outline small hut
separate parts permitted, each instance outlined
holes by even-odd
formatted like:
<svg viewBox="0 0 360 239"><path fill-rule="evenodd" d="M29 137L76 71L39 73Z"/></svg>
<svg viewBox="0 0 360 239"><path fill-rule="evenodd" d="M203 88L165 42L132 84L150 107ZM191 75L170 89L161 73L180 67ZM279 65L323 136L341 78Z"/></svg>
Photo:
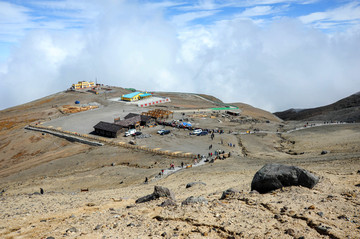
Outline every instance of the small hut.
<svg viewBox="0 0 360 239"><path fill-rule="evenodd" d="M145 126L149 124L154 122L154 120L151 116L141 115L133 113L130 113L124 117L124 120L120 120L120 118L114 119L114 123L123 127L124 128L137 128L140 126Z"/></svg>
<svg viewBox="0 0 360 239"><path fill-rule="evenodd" d="M117 136L121 134L124 131L122 126L117 124L100 121L99 123L94 126L95 133L98 135L108 137L117 138Z"/></svg>

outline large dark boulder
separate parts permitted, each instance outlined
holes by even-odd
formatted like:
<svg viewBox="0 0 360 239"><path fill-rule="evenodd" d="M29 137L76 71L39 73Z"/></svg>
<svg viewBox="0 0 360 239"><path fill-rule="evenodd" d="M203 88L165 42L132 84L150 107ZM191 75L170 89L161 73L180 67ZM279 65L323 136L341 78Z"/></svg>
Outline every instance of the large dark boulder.
<svg viewBox="0 0 360 239"><path fill-rule="evenodd" d="M147 202L153 200L155 200L161 197L165 197L169 198L173 200L175 200L175 197L173 193L168 188L160 186L155 186L154 188L154 192L152 193L153 194L147 195L136 200L136 203L142 203Z"/></svg>
<svg viewBox="0 0 360 239"><path fill-rule="evenodd" d="M278 164L265 164L254 176L251 185L251 190L255 190L261 193L266 193L283 187L292 186L303 186L308 188L312 188L318 183L319 179L318 177L303 169L295 166L291 166Z"/></svg>

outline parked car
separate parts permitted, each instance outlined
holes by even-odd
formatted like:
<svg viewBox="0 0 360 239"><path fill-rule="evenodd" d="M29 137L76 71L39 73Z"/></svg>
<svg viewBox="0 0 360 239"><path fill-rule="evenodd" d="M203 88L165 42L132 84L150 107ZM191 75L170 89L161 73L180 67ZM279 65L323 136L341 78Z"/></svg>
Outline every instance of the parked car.
<svg viewBox="0 0 360 239"><path fill-rule="evenodd" d="M196 135L199 136L203 136L208 134L208 132L207 131L203 131L198 134Z"/></svg>
<svg viewBox="0 0 360 239"><path fill-rule="evenodd" d="M135 133L136 137L137 136L142 134L142 132L138 131L136 132Z"/></svg>
<svg viewBox="0 0 360 239"><path fill-rule="evenodd" d="M159 134L161 135L165 135L170 133L170 130L164 130Z"/></svg>
<svg viewBox="0 0 360 239"><path fill-rule="evenodd" d="M126 132L125 133L125 137L127 137L135 134L136 133L136 129L130 129Z"/></svg>
<svg viewBox="0 0 360 239"><path fill-rule="evenodd" d="M194 131L189 134L196 135L197 135L202 132L202 129L195 129Z"/></svg>
<svg viewBox="0 0 360 239"><path fill-rule="evenodd" d="M166 130L164 129L162 129L156 132L159 134L160 134Z"/></svg>

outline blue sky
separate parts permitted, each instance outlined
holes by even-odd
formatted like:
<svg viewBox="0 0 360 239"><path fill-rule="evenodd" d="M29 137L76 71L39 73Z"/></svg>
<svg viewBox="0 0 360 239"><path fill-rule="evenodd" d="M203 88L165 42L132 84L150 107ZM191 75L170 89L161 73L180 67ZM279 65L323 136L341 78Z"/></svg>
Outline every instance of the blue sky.
<svg viewBox="0 0 360 239"><path fill-rule="evenodd" d="M142 89L197 92L212 94L225 101L242 102L273 111L291 108L313 107L332 102L360 90L359 79L355 77L359 74L360 1L340 0L255 0L251 1L221 0L169 0L165 1L87 0L46 0L8 1L0 0L0 89L9 89L1 93L1 109L30 101L65 89L78 80L91 80L97 77L107 84L136 87ZM41 88L32 88L28 81L43 83ZM8 88L19 83L23 86L14 91Z"/></svg>

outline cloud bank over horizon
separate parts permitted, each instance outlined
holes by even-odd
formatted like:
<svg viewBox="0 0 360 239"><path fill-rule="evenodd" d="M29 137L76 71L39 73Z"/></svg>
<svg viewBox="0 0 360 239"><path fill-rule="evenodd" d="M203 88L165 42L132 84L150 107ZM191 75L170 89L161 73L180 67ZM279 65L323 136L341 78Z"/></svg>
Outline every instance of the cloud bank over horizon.
<svg viewBox="0 0 360 239"><path fill-rule="evenodd" d="M0 109L17 105L64 90L76 82L83 80L91 81L97 78L98 82L110 85L157 91L178 91L211 94L226 102L242 102L274 112L291 108L308 108L328 104L360 91L360 47L359 2L352 1L346 5L332 8L326 11L296 16L280 16L282 11L289 6L291 1L277 1L286 4L270 6L263 1L254 1L260 5L246 6L237 6L239 1L199 1L198 4L191 5L176 1L104 1L100 4L96 1L85 2L84 1L55 1L57 5L50 1L35 1L40 9L51 7L55 9L53 14L64 15L75 14L69 18L73 22L49 20L37 27L28 27L35 22L29 18L42 18L38 16L27 15L31 8L27 6L20 6L0 1L5 6L20 16L19 27L12 36L17 36L6 59L0 62ZM238 13L220 15L230 8L241 7ZM340 22L346 21L347 27L331 28ZM20 25L26 25L30 30L24 30ZM70 8L69 12L59 11L64 8ZM5 33L0 31L0 39Z"/></svg>

